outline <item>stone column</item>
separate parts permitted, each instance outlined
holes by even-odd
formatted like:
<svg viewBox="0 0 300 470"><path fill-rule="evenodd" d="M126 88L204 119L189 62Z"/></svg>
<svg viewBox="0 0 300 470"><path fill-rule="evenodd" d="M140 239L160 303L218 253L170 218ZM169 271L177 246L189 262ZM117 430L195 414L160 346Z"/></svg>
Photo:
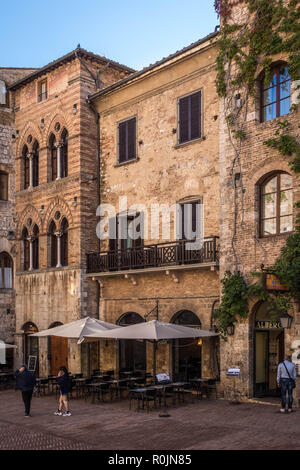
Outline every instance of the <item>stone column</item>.
<svg viewBox="0 0 300 470"><path fill-rule="evenodd" d="M28 239L29 243L29 271L32 271L33 269L33 243L34 239L33 237L29 237Z"/></svg>
<svg viewBox="0 0 300 470"><path fill-rule="evenodd" d="M58 268L62 267L61 261L61 242L62 232L57 232L55 234L57 238L57 263L56 267Z"/></svg>
<svg viewBox="0 0 300 470"><path fill-rule="evenodd" d="M33 161L34 155L35 154L31 153L29 155L29 187L32 188L33 186Z"/></svg>
<svg viewBox="0 0 300 470"><path fill-rule="evenodd" d="M62 178L62 156L63 144L62 142L58 142L56 146L57 148L57 177L56 179L58 180Z"/></svg>

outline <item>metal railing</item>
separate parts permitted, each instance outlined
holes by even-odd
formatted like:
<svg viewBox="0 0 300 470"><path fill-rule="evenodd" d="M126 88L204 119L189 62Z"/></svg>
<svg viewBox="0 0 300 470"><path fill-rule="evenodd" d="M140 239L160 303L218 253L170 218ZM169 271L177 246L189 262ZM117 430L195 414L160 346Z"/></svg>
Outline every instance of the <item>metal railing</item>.
<svg viewBox="0 0 300 470"><path fill-rule="evenodd" d="M178 241L138 247L134 248L120 249L112 251L108 251L101 253L92 253L87 255L87 272L91 273L117 271L123 270L142 269L175 265L207 263L218 263L218 236L203 239L203 244L201 248L197 249L189 249L189 243L193 243L193 241Z"/></svg>

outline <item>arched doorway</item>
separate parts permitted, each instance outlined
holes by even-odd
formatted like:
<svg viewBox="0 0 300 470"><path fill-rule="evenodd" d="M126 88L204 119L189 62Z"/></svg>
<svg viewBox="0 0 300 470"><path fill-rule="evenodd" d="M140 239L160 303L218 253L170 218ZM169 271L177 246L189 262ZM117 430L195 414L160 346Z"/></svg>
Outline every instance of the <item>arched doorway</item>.
<svg viewBox="0 0 300 470"><path fill-rule="evenodd" d="M53 375L57 375L58 371L61 366L64 366L68 368L68 339L63 337L53 336L49 336L48 349L49 353L50 365L50 373ZM49 329L62 325L62 322L55 322L50 325Z"/></svg>
<svg viewBox="0 0 300 470"><path fill-rule="evenodd" d="M278 363L284 359L284 332L279 321L272 321L270 313L270 304L267 302L261 302L255 306L254 315L255 315L254 336L254 396L258 397L279 395L279 390L276 383L277 369Z"/></svg>
<svg viewBox="0 0 300 470"><path fill-rule="evenodd" d="M145 374L146 368L146 342L142 340L119 340L119 372L129 370L140 371ZM120 326L126 326L134 324L141 323L145 321L140 315L134 312L128 312L123 315L117 322Z"/></svg>
<svg viewBox="0 0 300 470"><path fill-rule="evenodd" d="M188 338L186 339L172 340L172 364L173 380L188 380L195 377L201 377L201 351L202 353L201 341ZM201 322L197 315L191 311L187 310L183 310L176 313L171 320L172 323L195 328L201 328Z"/></svg>
<svg viewBox="0 0 300 470"><path fill-rule="evenodd" d="M29 357L32 356L36 357L36 372L38 375L39 365L39 346L38 339L37 337L29 336L31 335L38 332L38 329L36 325L32 322L26 322L22 328L24 332L24 364L28 365Z"/></svg>

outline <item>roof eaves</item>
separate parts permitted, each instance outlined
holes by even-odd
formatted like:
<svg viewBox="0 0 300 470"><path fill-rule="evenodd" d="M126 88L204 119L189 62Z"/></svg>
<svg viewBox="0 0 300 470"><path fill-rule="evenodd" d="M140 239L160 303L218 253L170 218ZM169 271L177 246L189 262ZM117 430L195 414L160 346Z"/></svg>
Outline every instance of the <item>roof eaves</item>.
<svg viewBox="0 0 300 470"><path fill-rule="evenodd" d="M216 31L182 49L177 51L162 59L138 71L108 87L95 93L89 97L91 101L102 95L114 90L115 89L143 75L159 66L164 64L182 54L206 42L215 38L220 32Z"/></svg>
<svg viewBox="0 0 300 470"><path fill-rule="evenodd" d="M13 83L8 89L13 90L20 86L24 85L34 79L58 67L64 63L75 59L76 55L85 56L106 64L108 63L117 68L130 72L135 72L135 70L111 60L107 58L93 53L81 48L78 48L65 55L60 58L53 61L41 68Z"/></svg>

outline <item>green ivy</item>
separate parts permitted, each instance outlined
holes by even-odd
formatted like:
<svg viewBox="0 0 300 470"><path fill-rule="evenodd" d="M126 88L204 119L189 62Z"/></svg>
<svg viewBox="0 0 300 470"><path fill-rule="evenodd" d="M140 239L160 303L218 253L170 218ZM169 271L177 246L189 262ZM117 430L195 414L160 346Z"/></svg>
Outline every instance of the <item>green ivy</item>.
<svg viewBox="0 0 300 470"><path fill-rule="evenodd" d="M225 116L230 134L241 142L247 138L241 121L241 110L235 110L233 106L235 95L243 89L245 93L245 103L248 95L255 98L255 83L258 71L263 70L265 83L269 83L273 55L282 53L288 56L288 68L291 79L295 81L300 79L300 5L298 0L290 0L287 4L280 0L236 0L233 5L227 0L215 0L215 7L218 15L222 17L222 27L220 31L218 42L217 72L216 85L218 96L224 98L225 108ZM289 292L273 294L265 289L262 282L262 273L252 273L259 277L258 281L247 286L240 272L227 272L222 282L223 286L222 299L220 307L215 313L221 335L226 338L227 328L235 323L239 317L243 318L248 315L248 299L252 296L259 300L269 302L271 319L276 321L280 312L289 310L293 298L300 302L300 215L295 222L295 232L287 238L286 245L282 248L280 256L270 270L289 286ZM300 174L300 145L296 137L290 134L290 122L286 120L281 120L273 137L264 142L266 146L275 149L284 157L288 158L290 167L296 174ZM247 3L250 16L245 24L232 24L231 9L242 3ZM237 149L233 139L232 143L235 151L235 160L241 149ZM291 105L291 112L297 112L298 105ZM300 209L300 201L294 205Z"/></svg>
<svg viewBox="0 0 300 470"><path fill-rule="evenodd" d="M222 280L223 287L221 304L219 308L214 310L214 317L217 321L219 331L224 340L226 339L227 333L227 328L235 323L240 318L246 318L248 315L248 298L247 287L243 277L239 272L233 274L228 270Z"/></svg>

